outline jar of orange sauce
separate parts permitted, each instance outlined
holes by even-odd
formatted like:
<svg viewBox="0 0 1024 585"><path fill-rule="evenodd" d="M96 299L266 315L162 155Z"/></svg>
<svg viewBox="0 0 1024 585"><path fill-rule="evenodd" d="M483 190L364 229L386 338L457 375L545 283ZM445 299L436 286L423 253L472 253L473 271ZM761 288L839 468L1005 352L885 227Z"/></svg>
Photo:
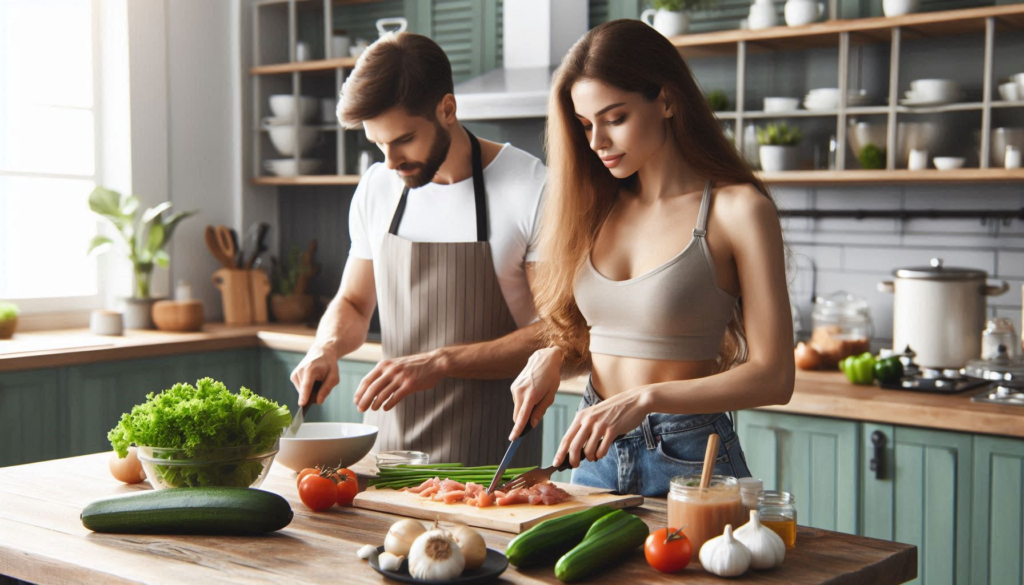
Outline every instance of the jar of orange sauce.
<svg viewBox="0 0 1024 585"><path fill-rule="evenodd" d="M678 476L672 479L667 501L669 526L676 528L683 527L683 532L690 542L695 557L699 552L700 548L706 541L723 533L726 525L731 524L734 529L745 523L748 515L741 496L739 483L735 477L713 475L708 488L700 488L700 475L693 476Z"/></svg>

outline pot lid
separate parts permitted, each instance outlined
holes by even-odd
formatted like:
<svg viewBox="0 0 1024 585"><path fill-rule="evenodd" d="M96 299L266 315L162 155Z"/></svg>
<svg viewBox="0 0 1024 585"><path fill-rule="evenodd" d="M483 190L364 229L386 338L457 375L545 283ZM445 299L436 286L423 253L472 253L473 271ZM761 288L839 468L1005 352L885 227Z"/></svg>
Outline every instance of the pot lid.
<svg viewBox="0 0 1024 585"><path fill-rule="evenodd" d="M932 280L954 280L983 279L987 278L987 272L981 270L969 268L949 267L943 265L943 260L939 258L932 258L930 261L930 266L918 267L904 268L896 270L894 274L899 278L927 279Z"/></svg>
<svg viewBox="0 0 1024 585"><path fill-rule="evenodd" d="M964 370L964 374L970 377L979 378L987 380L1006 382L1016 382L1016 384L1024 384L1024 359L1017 358L1013 359L1008 356L1005 347L1001 346L999 353L995 358L987 360L981 359L969 361Z"/></svg>

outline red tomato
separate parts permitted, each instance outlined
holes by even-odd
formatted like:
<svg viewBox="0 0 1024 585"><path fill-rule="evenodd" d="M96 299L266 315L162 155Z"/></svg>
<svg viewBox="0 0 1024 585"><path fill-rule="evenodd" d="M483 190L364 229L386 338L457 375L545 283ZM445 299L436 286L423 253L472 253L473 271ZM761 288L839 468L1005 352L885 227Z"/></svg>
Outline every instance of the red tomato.
<svg viewBox="0 0 1024 585"><path fill-rule="evenodd" d="M317 512L326 510L333 506L337 500L337 489L334 483L330 479L314 474L308 474L299 484L298 489L300 498L304 504L312 510Z"/></svg>
<svg viewBox="0 0 1024 585"><path fill-rule="evenodd" d="M680 571L689 564L692 556L691 544L681 529L666 528L655 531L648 536L645 542L644 549L646 560L652 568L664 573L672 573Z"/></svg>
<svg viewBox="0 0 1024 585"><path fill-rule="evenodd" d="M347 506L351 505L354 498L358 492L358 483L356 479L347 475L341 473L340 478L337 484L337 504L341 506Z"/></svg>
<svg viewBox="0 0 1024 585"><path fill-rule="evenodd" d="M297 485L301 483L302 479L308 475L313 474L319 474L319 468L305 468L300 471L297 480Z"/></svg>

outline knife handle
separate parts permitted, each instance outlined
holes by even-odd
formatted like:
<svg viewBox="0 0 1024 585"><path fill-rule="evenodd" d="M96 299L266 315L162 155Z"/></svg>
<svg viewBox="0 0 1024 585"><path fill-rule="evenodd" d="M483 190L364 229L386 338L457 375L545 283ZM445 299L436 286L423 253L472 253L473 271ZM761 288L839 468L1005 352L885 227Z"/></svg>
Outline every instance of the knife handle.
<svg viewBox="0 0 1024 585"><path fill-rule="evenodd" d="M322 386L323 382L322 380L317 380L319 381L314 382L311 392L310 398L308 399L306 404L302 408L303 416L305 416L312 405L316 403L316 399Z"/></svg>

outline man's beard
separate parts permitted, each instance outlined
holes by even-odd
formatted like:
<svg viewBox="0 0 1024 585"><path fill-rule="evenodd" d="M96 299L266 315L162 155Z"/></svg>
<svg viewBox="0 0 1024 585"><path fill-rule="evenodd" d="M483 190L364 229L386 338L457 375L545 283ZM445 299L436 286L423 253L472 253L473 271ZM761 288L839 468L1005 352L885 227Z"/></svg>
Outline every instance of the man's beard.
<svg viewBox="0 0 1024 585"><path fill-rule="evenodd" d="M399 175L409 188L420 188L431 181L447 157L451 142L450 133L443 128L440 124L435 122L435 139L432 145L426 161L422 163L404 163L398 166L397 170L406 171L419 168L421 172L407 176Z"/></svg>

